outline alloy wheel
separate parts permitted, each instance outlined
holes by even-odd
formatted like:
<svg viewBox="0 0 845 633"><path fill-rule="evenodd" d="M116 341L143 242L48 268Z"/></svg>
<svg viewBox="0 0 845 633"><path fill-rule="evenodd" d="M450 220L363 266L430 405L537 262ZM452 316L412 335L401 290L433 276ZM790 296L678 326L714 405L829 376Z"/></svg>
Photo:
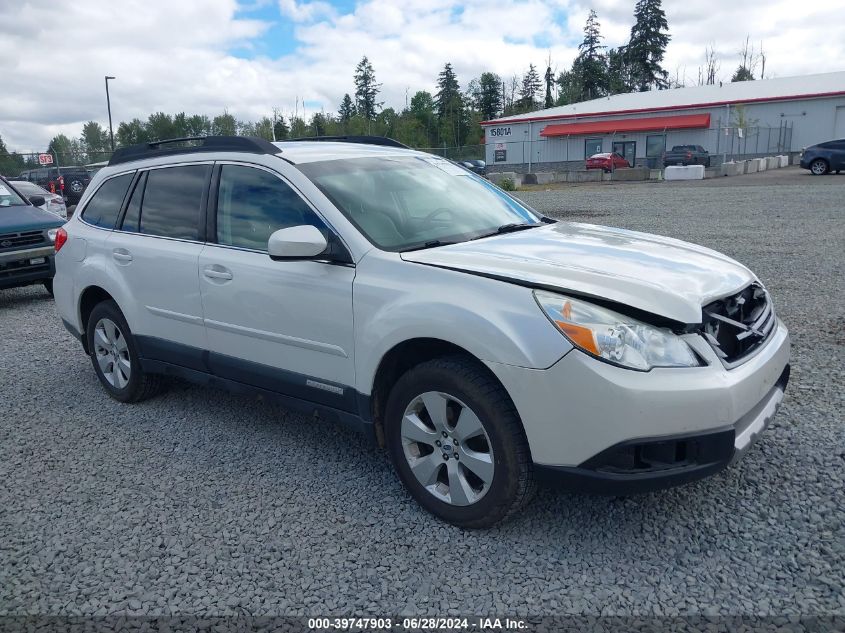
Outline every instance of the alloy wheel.
<svg viewBox="0 0 845 633"><path fill-rule="evenodd" d="M820 160L815 160L811 165L811 171L817 175L821 175L825 174L827 170L827 166L824 161Z"/></svg>
<svg viewBox="0 0 845 633"><path fill-rule="evenodd" d="M458 506L466 506L476 503L488 492L492 483L495 469L492 443L478 416L465 404L449 394L430 390L414 398L406 408L401 424L401 436L403 452L411 471L420 484L431 494L441 501Z"/></svg>
<svg viewBox="0 0 845 633"><path fill-rule="evenodd" d="M94 332L94 353L103 376L110 385L117 389L123 389L128 384L131 377L131 364L127 342L125 337L118 326L111 319L103 318L97 322Z"/></svg>

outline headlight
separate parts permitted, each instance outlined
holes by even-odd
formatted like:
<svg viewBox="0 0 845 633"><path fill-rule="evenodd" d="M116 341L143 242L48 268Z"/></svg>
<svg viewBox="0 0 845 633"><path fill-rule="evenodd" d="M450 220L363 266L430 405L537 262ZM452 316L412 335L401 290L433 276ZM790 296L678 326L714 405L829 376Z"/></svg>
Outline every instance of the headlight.
<svg viewBox="0 0 845 633"><path fill-rule="evenodd" d="M640 370L648 370L654 367L688 367L700 365L696 357L685 342L669 330L655 327L591 303L544 291L535 291L534 295L538 303L552 323L579 349L601 359L620 366Z"/></svg>
<svg viewBox="0 0 845 633"><path fill-rule="evenodd" d="M56 237L58 230L59 229L54 228L52 229L48 229L47 234L51 242L55 242Z"/></svg>

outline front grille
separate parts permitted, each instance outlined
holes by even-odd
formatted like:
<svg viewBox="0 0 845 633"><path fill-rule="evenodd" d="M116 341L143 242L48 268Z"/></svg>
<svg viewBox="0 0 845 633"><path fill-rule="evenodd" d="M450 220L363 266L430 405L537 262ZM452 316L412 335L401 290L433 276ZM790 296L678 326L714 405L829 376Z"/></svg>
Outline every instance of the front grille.
<svg viewBox="0 0 845 633"><path fill-rule="evenodd" d="M26 274L42 272L49 272L50 268L50 260L43 256L44 262L37 264L31 264L29 259L3 263L0 263L0 280L12 278Z"/></svg>
<svg viewBox="0 0 845 633"><path fill-rule="evenodd" d="M16 233L0 234L0 250L20 249L25 247L37 245L46 242L44 232L40 230L29 231Z"/></svg>
<svg viewBox="0 0 845 633"><path fill-rule="evenodd" d="M768 293L758 284L752 284L737 294L712 302L703 308L703 334L724 364L729 367L739 364L765 343L775 328L776 318Z"/></svg>

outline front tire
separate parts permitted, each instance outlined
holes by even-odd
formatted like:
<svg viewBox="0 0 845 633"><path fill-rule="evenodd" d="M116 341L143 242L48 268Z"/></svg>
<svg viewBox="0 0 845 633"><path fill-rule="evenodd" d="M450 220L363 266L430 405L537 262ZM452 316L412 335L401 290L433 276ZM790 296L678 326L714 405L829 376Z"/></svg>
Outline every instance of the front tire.
<svg viewBox="0 0 845 633"><path fill-rule="evenodd" d="M151 397L160 391L162 380L160 375L150 374L143 371L137 351L137 347L127 322L114 301L104 301L94 307L88 320L86 334L92 362L96 374L106 392L115 399L122 402L138 402Z"/></svg>
<svg viewBox="0 0 845 633"><path fill-rule="evenodd" d="M464 528L487 528L519 511L531 497L534 490L533 467L527 442L519 417L507 392L483 366L468 357L452 356L426 362L410 370L397 381L389 396L385 413L386 448L402 482L414 498L427 510L442 520Z"/></svg>
<svg viewBox="0 0 845 633"><path fill-rule="evenodd" d="M810 166L810 170L813 175L823 175L827 173L829 169L829 167L826 161L822 159L816 159L811 162Z"/></svg>

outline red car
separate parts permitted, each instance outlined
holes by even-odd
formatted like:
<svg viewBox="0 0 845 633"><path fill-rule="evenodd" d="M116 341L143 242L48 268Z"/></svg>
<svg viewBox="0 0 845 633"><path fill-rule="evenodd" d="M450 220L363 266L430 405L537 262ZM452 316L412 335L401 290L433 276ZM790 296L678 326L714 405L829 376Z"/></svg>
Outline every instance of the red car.
<svg viewBox="0 0 845 633"><path fill-rule="evenodd" d="M601 169L607 172L620 168L629 168L631 166L627 160L617 153L602 153L594 154L586 160L586 169Z"/></svg>

